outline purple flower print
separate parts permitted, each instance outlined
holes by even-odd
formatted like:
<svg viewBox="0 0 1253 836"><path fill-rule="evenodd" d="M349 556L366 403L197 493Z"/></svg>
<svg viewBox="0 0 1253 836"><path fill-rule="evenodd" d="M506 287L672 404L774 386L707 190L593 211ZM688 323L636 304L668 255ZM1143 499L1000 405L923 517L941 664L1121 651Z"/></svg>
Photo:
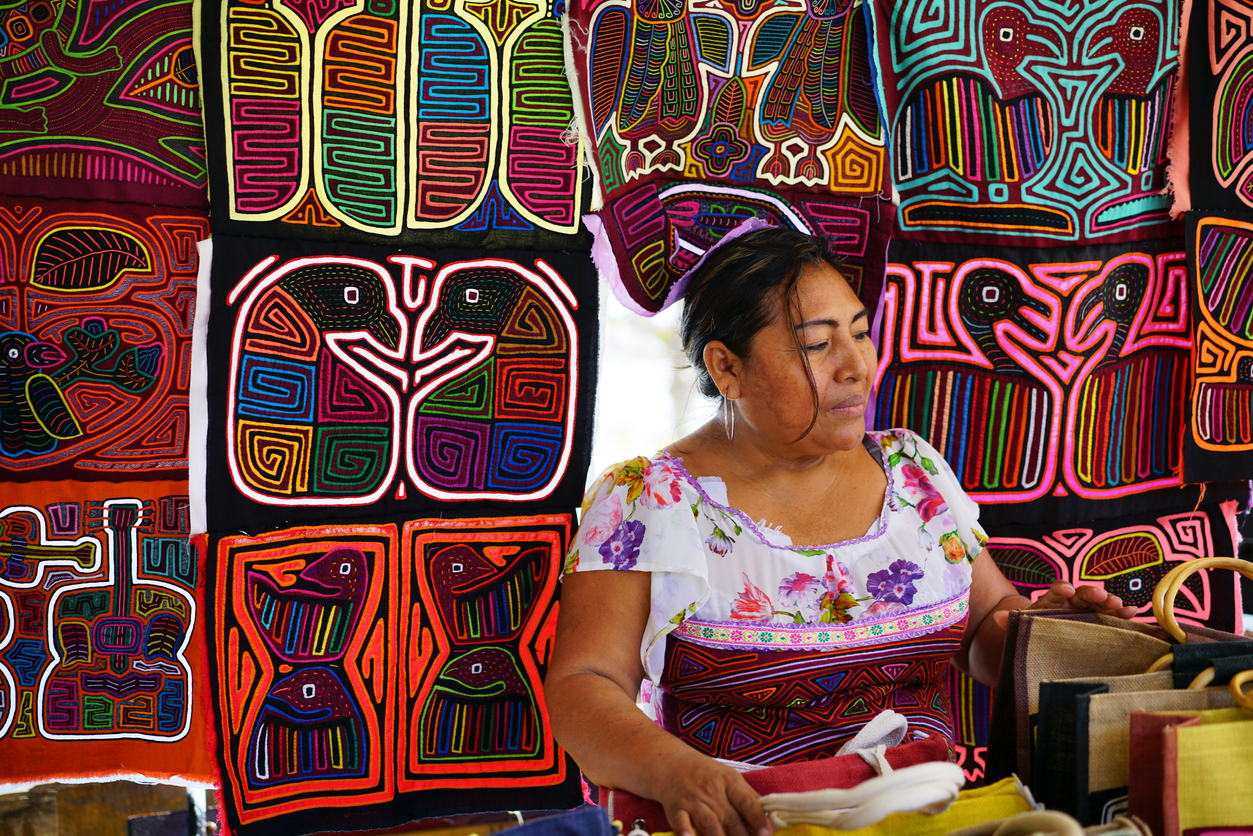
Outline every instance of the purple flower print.
<svg viewBox="0 0 1253 836"><path fill-rule="evenodd" d="M816 621L821 615L821 599L826 590L820 579L806 573L796 572L783 579L779 585L778 598L782 605L797 608L805 622Z"/></svg>
<svg viewBox="0 0 1253 836"><path fill-rule="evenodd" d="M888 569L872 573L868 576L867 583L868 590L877 601L907 605L911 604L917 591L913 581L923 578L923 572L918 565L908 561L898 560L891 563Z"/></svg>
<svg viewBox="0 0 1253 836"><path fill-rule="evenodd" d="M728 535L719 527L715 526L711 535L705 541L705 546L718 555L725 555L733 549L735 540Z"/></svg>
<svg viewBox="0 0 1253 836"><path fill-rule="evenodd" d="M639 546L644 536L645 528L644 523L634 520L625 520L619 525L605 542L598 549L604 563L613 565L614 570L627 570L633 568L638 560Z"/></svg>

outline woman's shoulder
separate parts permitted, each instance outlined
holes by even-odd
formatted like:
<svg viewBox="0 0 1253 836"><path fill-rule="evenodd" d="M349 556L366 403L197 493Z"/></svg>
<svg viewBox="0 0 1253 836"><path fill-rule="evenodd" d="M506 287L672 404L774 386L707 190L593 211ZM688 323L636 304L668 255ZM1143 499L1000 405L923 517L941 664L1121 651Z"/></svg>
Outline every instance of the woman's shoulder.
<svg viewBox="0 0 1253 836"><path fill-rule="evenodd" d="M584 496L582 511L586 513L591 504L599 497L619 488L624 488L629 502L641 500L649 507L666 506L677 501L689 478L680 460L662 450L650 456L641 455L611 465L592 481Z"/></svg>
<svg viewBox="0 0 1253 836"><path fill-rule="evenodd" d="M581 515L585 528L591 521L593 526L603 516L606 521L639 516L640 512L665 512L673 509L686 508L692 499L683 500L688 493L696 494L696 487L682 466L681 461L662 451L650 456L639 456L612 465L600 474L587 490L582 503Z"/></svg>
<svg viewBox="0 0 1253 836"><path fill-rule="evenodd" d="M599 553L603 560L590 565L568 564L567 571L595 568L654 570L658 560L662 560L676 542L694 540L696 528L692 507L699 499L697 491L679 461L663 453L652 456L638 456L607 468L593 483L585 495L578 527L570 554L577 555L580 549Z"/></svg>
<svg viewBox="0 0 1253 836"><path fill-rule="evenodd" d="M866 437L881 450L882 458L891 469L910 464L921 467L929 473L935 473L938 463L943 461L942 455L921 436L912 430L904 428L892 428L888 429L867 431Z"/></svg>

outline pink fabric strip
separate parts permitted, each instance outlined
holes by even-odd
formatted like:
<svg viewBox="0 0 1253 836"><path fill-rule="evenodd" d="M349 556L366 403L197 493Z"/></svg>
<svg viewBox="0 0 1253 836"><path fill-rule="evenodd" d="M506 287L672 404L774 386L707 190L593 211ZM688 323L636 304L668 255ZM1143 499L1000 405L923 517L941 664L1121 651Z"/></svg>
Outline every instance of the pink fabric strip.
<svg viewBox="0 0 1253 836"><path fill-rule="evenodd" d="M1190 109L1188 55L1189 24L1192 13L1193 0L1183 0L1179 38L1179 71L1176 78L1170 142L1168 147L1167 188L1173 192L1174 200L1170 212L1172 218L1178 217L1182 213L1191 209L1190 178Z"/></svg>

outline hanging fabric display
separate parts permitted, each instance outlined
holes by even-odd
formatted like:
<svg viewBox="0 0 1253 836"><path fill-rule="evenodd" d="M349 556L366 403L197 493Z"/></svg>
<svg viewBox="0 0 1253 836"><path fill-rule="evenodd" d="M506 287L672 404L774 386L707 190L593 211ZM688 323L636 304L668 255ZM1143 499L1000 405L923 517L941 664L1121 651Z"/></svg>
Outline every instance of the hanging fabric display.
<svg viewBox="0 0 1253 836"><path fill-rule="evenodd" d="M885 143L871 80L865 17L861 1L716 4L701 9L676 3L664 8L617 0L581 0L570 7L571 80L577 90L581 131L591 141L603 209L587 221L597 236L596 264L626 308L650 316L682 296L683 276L722 238L750 219L828 236L854 289L872 308L878 294L883 252L892 223L893 207L881 199L890 196Z"/></svg>
<svg viewBox="0 0 1253 836"><path fill-rule="evenodd" d="M1055 580L1102 588L1120 597L1125 604L1137 607L1137 620L1155 623L1151 608L1153 589L1169 571L1186 561L1213 556L1234 556L1237 547L1236 516L1240 508L1236 498L1217 503L1211 494L1203 504L1185 503L1190 510L1149 513L1080 524L1037 526L999 525L988 543L989 552L1020 593L1029 596L1041 594ZM1175 616L1188 622L1227 632L1241 632L1242 599L1238 576L1228 571L1201 570L1187 578L1174 605Z"/></svg>
<svg viewBox="0 0 1253 836"><path fill-rule="evenodd" d="M555 631L557 580L574 519L570 513L413 520L397 524L331 525L211 538L211 646L219 760L227 821L233 833L294 833L393 826L415 817L484 810L575 807L580 798L578 772L551 736L541 686Z"/></svg>
<svg viewBox="0 0 1253 836"><path fill-rule="evenodd" d="M1187 309L1185 257L1177 239L1135 245L1039 250L893 242L882 304L875 426L913 428L943 453L971 497L982 505L984 525L1115 516L1143 507L1170 507L1180 501L1180 434L1184 425L1191 342Z"/></svg>
<svg viewBox="0 0 1253 836"><path fill-rule="evenodd" d="M1253 65L1253 6L1241 0L1192 0L1188 50L1190 93L1189 145L1191 206L1202 211L1253 208L1253 152L1246 138L1246 99Z"/></svg>
<svg viewBox="0 0 1253 836"><path fill-rule="evenodd" d="M969 0L876 0L871 4L876 65L890 138L892 178L900 199L898 225L901 237L922 240L1033 244L1100 243L1161 237L1171 199L1163 193L1178 54L1180 0L1157 0L1133 4L1112 0L1087 0L1066 4Z"/></svg>
<svg viewBox="0 0 1253 836"><path fill-rule="evenodd" d="M196 242L209 231L203 211L4 196L0 201L0 262L5 280L0 287L0 584L0 695L0 744L12 757L4 777L16 781L133 776L177 782L210 781L203 717L195 716L203 694L203 620L198 601L203 576L188 546L189 375L198 264Z"/></svg>
<svg viewBox="0 0 1253 836"><path fill-rule="evenodd" d="M546 0L513 5L507 13L485 4L374 2L362 5L284 0L262 5L244 0L205 1L199 22L207 78L205 111L217 233L440 246L556 249L587 242L579 218L591 191L582 173L582 152L573 131L574 109L564 71L559 8Z"/></svg>
<svg viewBox="0 0 1253 836"><path fill-rule="evenodd" d="M1210 213L1190 213L1187 224L1190 295L1194 319L1192 365L1188 423L1184 438L1184 477L1189 482L1246 478L1253 463L1253 313L1250 307L1253 297L1249 279L1253 265L1253 214L1236 212Z"/></svg>
<svg viewBox="0 0 1253 836"><path fill-rule="evenodd" d="M185 478L187 465L188 383L197 268L196 241L208 234L205 214L191 210L157 209L118 204L0 198L0 237L4 274L12 278L0 287L0 373L3 379L0 407L5 413L0 436L0 464L8 481L57 479L118 480Z"/></svg>
<svg viewBox="0 0 1253 836"><path fill-rule="evenodd" d="M595 386L597 293L590 260L578 254L501 251L488 255L456 251L401 251L216 236L212 273L212 311L208 336L209 484L214 491L207 518L210 531L262 530L293 521L340 521L482 502L535 503L574 508L584 488Z"/></svg>
<svg viewBox="0 0 1253 836"><path fill-rule="evenodd" d="M556 621L557 578L588 467L597 358L598 290L582 216L593 196L565 69L559 3L540 2L496 8L478 3L204 2L198 22L205 71L207 142L215 206L212 267L204 278L207 426L206 496L193 489L193 519L203 522L210 554L210 653L216 683L213 702L225 823L234 834L372 829L455 813L573 807L581 797L577 770L551 736L541 687Z"/></svg>
<svg viewBox="0 0 1253 836"><path fill-rule="evenodd" d="M0 43L0 193L31 197L95 199L202 208L206 205L206 175L200 91L192 43L192 2L101 3L84 0L61 3L35 0L8 6L0 14L3 39Z"/></svg>
<svg viewBox="0 0 1253 836"><path fill-rule="evenodd" d="M184 481L0 483L0 653L0 741L6 756L4 779L11 782L140 776L148 779L209 782L211 773L205 722L200 713L206 692L204 621L199 602L203 570L188 544L188 498Z"/></svg>

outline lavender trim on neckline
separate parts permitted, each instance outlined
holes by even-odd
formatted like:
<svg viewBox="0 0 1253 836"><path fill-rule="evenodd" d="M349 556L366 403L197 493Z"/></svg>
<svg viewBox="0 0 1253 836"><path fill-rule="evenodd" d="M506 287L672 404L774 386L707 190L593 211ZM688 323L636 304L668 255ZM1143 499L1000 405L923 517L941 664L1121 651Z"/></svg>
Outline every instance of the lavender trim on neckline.
<svg viewBox="0 0 1253 836"><path fill-rule="evenodd" d="M741 510L718 502L711 498L698 481L685 467L682 459L662 450L660 456L671 462L694 488L705 502L734 516L743 523L745 527L753 533L762 544L770 548L792 551L811 551L815 550L830 551L856 545L878 539L886 533L888 525L888 515L890 508L890 500L894 487L894 474L892 468L887 466L886 460L881 460L880 464L884 471L887 479L887 487L878 521L878 531L857 538L830 544L784 546L771 543L752 520ZM883 433L867 430L866 436L877 438Z"/></svg>

